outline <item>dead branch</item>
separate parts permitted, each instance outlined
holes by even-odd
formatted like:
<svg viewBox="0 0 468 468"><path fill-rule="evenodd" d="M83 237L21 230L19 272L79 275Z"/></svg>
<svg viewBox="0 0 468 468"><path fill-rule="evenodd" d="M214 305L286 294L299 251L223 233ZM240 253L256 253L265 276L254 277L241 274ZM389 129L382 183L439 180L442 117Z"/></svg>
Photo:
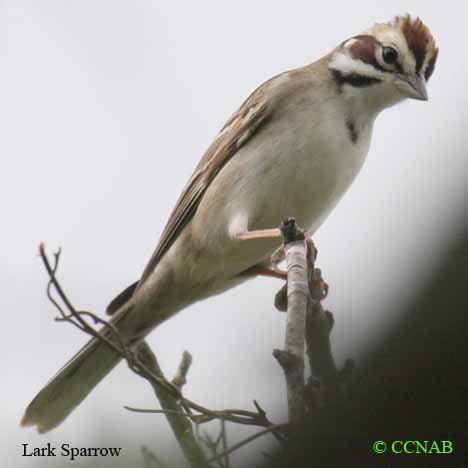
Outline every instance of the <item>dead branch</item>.
<svg viewBox="0 0 468 468"><path fill-rule="evenodd" d="M335 386L338 374L336 365L332 354L330 338L330 334L334 324L334 319L332 313L324 309L321 302L324 297L323 281L320 270L314 268L312 263L309 283L311 296L308 304L306 320L306 328L305 333L307 348L307 353L312 374L319 380L322 386L331 389Z"/></svg>
<svg viewBox="0 0 468 468"><path fill-rule="evenodd" d="M164 388L152 381L149 381L162 408L166 411L165 415L180 446L187 459L193 468L206 468L208 464L204 454L195 437L191 423L183 409L180 400L167 393ZM166 379L160 367L156 357L147 343L144 341L137 346L136 354L138 359L142 362L156 375L162 379Z"/></svg>
<svg viewBox="0 0 468 468"><path fill-rule="evenodd" d="M344 381L351 371L353 363L348 359L343 370L338 371L333 357L330 338L331 331L334 324L333 314L323 308L322 302L328 295L328 286L322 277L321 270L315 267L317 251L311 240L307 238L307 256L302 251L303 261L306 261L308 298L305 310L305 326L303 330L305 339L308 359L312 375L307 385L303 386L301 394L306 399L302 418L308 412L312 411L316 406L332 400L340 388L339 384ZM288 317L291 304L290 288L289 283L290 279L288 274L288 283L282 287L275 297L275 307L282 311L288 311ZM284 362L284 352L280 352L279 356L275 355L283 366L288 365L289 356L286 354L286 362L281 363L282 358ZM296 386L294 391L299 392L301 376L297 374ZM291 376L286 373L286 380L292 380ZM300 405L297 415L301 418ZM304 282L304 275L300 278ZM304 324L301 320L300 325Z"/></svg>
<svg viewBox="0 0 468 468"><path fill-rule="evenodd" d="M60 251L54 254L55 258L54 267L50 262L45 251L43 244L40 244L40 254L50 278L47 286L48 296L53 304L59 310L60 316L55 320L70 323L86 333L104 342L126 361L133 372L151 382L162 387L171 395L180 401L184 411L192 410L199 413L198 423L206 422L216 419L223 419L234 423L267 427L274 425L268 419L263 411L252 411L232 409L220 410L211 410L183 396L178 387L168 380L157 375L136 357L134 350L128 348L125 344L116 328L109 322L90 312L76 310L56 278L56 273L60 257ZM65 306L65 310L51 294L52 285ZM85 320L85 316L97 324L103 325L102 330L97 330ZM107 328L110 332L109 336L102 331Z"/></svg>
<svg viewBox="0 0 468 468"><path fill-rule="evenodd" d="M193 361L192 355L187 351L183 351L182 359L180 363L173 379L172 378L172 382L180 391L182 388L186 383L186 378L191 365Z"/></svg>
<svg viewBox="0 0 468 468"><path fill-rule="evenodd" d="M161 460L151 451L145 446L142 446L141 449L145 465L145 468L168 468L170 467Z"/></svg>
<svg viewBox="0 0 468 468"><path fill-rule="evenodd" d="M221 430L215 440L208 432L204 431L203 435L199 435L200 440L204 443L208 450L211 454L211 458L214 458L213 462L216 461L218 468L227 468L225 462L227 455L225 456L223 462L223 455L219 456L223 451L223 449L220 450L219 447L222 440L222 435ZM228 462L229 464L229 457Z"/></svg>
<svg viewBox="0 0 468 468"><path fill-rule="evenodd" d="M211 410L184 397L181 392L192 360L189 353L185 353L174 378L173 382L169 382L162 372L154 354L146 343L142 342L134 348L129 348L113 324L88 311L80 311L76 309L68 298L56 277L60 259L61 250L54 254L54 260L53 265L49 260L42 243L39 249L40 256L50 277L47 286L47 295L49 299L59 312L59 316L55 320L72 324L84 332L103 342L127 362L128 366L133 372L147 380L152 386L163 410L143 410L125 407L131 411L158 413L165 414L182 449L193 467L207 467L208 463L196 440L191 423L200 424L216 419L220 420L224 426L227 421L235 423L269 428L265 433L272 433L281 441L276 425L269 421L264 410L255 402L256 412L236 409L216 410ZM229 467L227 444L226 439L222 437L225 465ZM101 329L96 329L94 325L101 325ZM53 295L53 290L58 296L58 300Z"/></svg>
<svg viewBox="0 0 468 468"><path fill-rule="evenodd" d="M284 423L282 424L278 424L264 429L234 445L225 452L221 453L216 456L209 459L208 462L209 463L222 458L227 454L230 454L235 451L251 442L256 439L264 435L269 433L276 432L280 433L286 430L290 427L290 423Z"/></svg>
<svg viewBox="0 0 468 468"><path fill-rule="evenodd" d="M226 424L224 420L219 421L221 425L220 436L221 436L222 448L224 455L224 462L225 468L231 468L228 451L227 438Z"/></svg>
<svg viewBox="0 0 468 468"><path fill-rule="evenodd" d="M303 419L305 413L304 390L304 353L305 349L304 338L307 305L309 297L307 270L307 248L303 232L297 228L294 219L290 218L283 223L281 229L284 240L284 248L287 265L288 280L287 285L287 295L288 299L285 344L284 350L274 349L273 354L284 371L286 381L289 421L294 424Z"/></svg>

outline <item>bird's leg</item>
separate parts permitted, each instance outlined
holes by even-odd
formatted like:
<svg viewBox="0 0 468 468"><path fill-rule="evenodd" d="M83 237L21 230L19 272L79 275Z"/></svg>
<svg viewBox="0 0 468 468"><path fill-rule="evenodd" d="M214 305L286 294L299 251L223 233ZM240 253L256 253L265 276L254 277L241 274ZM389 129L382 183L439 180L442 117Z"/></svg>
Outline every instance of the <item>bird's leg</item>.
<svg viewBox="0 0 468 468"><path fill-rule="evenodd" d="M287 272L284 271L278 268L276 264L266 261L252 267L243 272L243 274L258 276L264 276L282 279L287 279ZM274 228L270 229L258 230L252 231L238 232L232 236L233 239L241 241L259 239L272 239L281 238L282 234L280 228Z"/></svg>
<svg viewBox="0 0 468 468"><path fill-rule="evenodd" d="M263 262L246 270L243 274L273 277L286 280L287 278L287 272L278 267L279 263L284 260L284 247L279 247L272 255L269 262ZM231 234L232 238L236 240L269 239L282 238L283 234L280 228L272 228L274 229L269 229L250 231L242 231ZM315 260L317 254L317 250L309 234L305 236L308 248L308 255L312 255L313 260Z"/></svg>
<svg viewBox="0 0 468 468"><path fill-rule="evenodd" d="M255 265L244 271L243 274L257 276L261 276L272 277L280 279L287 280L287 272L278 268L272 264L264 263L260 263L262 264Z"/></svg>
<svg viewBox="0 0 468 468"><path fill-rule="evenodd" d="M233 236L234 239L239 240L265 239L281 238L282 236L281 232L279 228L272 228L274 229L257 230L253 231L249 231L238 233Z"/></svg>

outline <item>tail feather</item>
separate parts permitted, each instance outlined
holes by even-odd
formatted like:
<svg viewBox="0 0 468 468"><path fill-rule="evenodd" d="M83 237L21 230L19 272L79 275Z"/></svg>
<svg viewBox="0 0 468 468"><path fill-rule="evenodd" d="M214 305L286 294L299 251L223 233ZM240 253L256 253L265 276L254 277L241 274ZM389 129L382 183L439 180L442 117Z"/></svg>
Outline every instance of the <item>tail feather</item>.
<svg viewBox="0 0 468 468"><path fill-rule="evenodd" d="M37 425L38 432L43 433L57 427L109 372L117 365L122 358L104 343L93 338L51 379L28 406L21 422L21 426L32 426Z"/></svg>

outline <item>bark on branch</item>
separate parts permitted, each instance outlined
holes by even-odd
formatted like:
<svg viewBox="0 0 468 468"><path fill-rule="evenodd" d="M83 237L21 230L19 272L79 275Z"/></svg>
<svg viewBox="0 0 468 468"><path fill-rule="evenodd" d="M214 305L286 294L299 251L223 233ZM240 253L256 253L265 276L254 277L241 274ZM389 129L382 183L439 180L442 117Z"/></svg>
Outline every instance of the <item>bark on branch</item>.
<svg viewBox="0 0 468 468"><path fill-rule="evenodd" d="M150 382L157 398L161 406L165 411L166 418L183 452L190 464L194 468L207 468L209 465L203 451L197 441L190 421L183 412L180 400L171 395L162 387L154 382ZM165 378L155 355L147 343L144 340L138 347L136 351L138 359L142 362L158 376L163 379ZM191 362L191 357L189 353L185 352L182 360L184 371L184 384L187 371ZM181 389L183 384L177 386Z"/></svg>
<svg viewBox="0 0 468 468"><path fill-rule="evenodd" d="M341 375L338 371L333 357L330 339L330 335L334 322L333 315L323 308L321 301L328 295L328 286L323 279L320 269L315 268L316 248L310 239L303 240L303 233L295 224L293 219L289 219L283 225L284 251L287 267L287 283L275 296L275 305L279 310L287 312L285 350L274 350L274 355L285 372L289 418L290 422L294 423L302 419L319 403L330 401L336 393ZM304 339L307 346L307 354L312 376L308 384L304 384ZM351 369L351 361L347 361L345 372Z"/></svg>
<svg viewBox="0 0 468 468"><path fill-rule="evenodd" d="M324 283L319 269L312 269L309 282L310 288L310 298L307 310L305 335L307 347L307 353L312 374L319 381L323 388L329 391L333 390L337 382L338 372L332 353L330 338L331 331L334 324L334 319L332 313L324 309L321 303L326 294L327 288L321 287Z"/></svg>
<svg viewBox="0 0 468 468"><path fill-rule="evenodd" d="M287 296L288 300L285 345L284 350L275 349L272 354L277 359L285 374L287 395L289 422L295 423L301 420L305 413L304 390L304 334L306 319L306 313L309 294L307 271L307 248L303 232L297 228L295 222L292 218L285 221L281 227L284 239L284 247L287 266L288 281L287 286Z"/></svg>

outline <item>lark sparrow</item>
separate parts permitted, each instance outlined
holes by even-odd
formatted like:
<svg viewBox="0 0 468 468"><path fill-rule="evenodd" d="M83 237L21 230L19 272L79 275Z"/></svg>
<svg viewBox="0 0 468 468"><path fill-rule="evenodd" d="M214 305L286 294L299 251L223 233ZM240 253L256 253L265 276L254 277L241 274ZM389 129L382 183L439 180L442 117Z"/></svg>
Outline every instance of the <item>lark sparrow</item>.
<svg viewBox="0 0 468 468"><path fill-rule="evenodd" d="M271 254L280 243L276 227L284 217L292 216L312 233L318 228L354 180L363 163L369 148L374 122L380 111L407 98L427 100L426 83L434 69L438 53L433 37L421 20L404 16L384 24L377 24L361 34L346 40L327 55L312 64L280 74L261 85L228 121L204 155L184 189L167 223L154 253L139 280L118 296L110 305L111 321L130 345L137 343L158 325L191 303L223 291L257 274L276 274L268 263ZM37 425L39 432L56 428L121 359L103 343L93 338L40 392L28 407L22 421L23 425Z"/></svg>

